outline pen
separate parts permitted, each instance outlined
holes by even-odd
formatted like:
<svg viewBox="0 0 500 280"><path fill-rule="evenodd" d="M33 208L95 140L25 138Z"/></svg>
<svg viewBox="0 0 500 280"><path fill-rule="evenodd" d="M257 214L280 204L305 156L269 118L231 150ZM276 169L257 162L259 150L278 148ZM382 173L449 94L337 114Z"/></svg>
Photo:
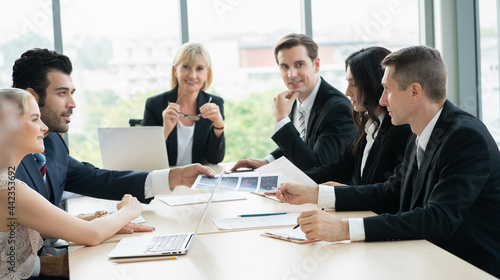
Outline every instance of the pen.
<svg viewBox="0 0 500 280"><path fill-rule="evenodd" d="M117 263L126 263L137 262L152 261L169 260L173 260L178 258L175 256L168 256L166 257L151 257L137 258L133 258L115 259L111 260L112 262Z"/></svg>
<svg viewBox="0 0 500 280"><path fill-rule="evenodd" d="M289 214L286 212L281 212L279 213L268 213L252 214L244 214L238 216L240 217L250 217L265 216L280 215Z"/></svg>
<svg viewBox="0 0 500 280"><path fill-rule="evenodd" d="M299 226L299 224L295 225L292 229L293 230L297 229ZM324 207L320 209L322 210L323 212L325 208Z"/></svg>

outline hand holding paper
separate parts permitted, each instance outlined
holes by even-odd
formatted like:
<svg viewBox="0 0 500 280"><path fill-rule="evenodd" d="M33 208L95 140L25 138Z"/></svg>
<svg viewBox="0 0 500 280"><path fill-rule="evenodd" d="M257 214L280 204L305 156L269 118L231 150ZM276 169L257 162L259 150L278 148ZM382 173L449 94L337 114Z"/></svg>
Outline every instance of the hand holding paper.
<svg viewBox="0 0 500 280"><path fill-rule="evenodd" d="M297 204L313 203L317 204L318 198L319 186L317 185L308 186L308 185L293 183L283 183L278 189L275 195L281 202L289 203L299 205Z"/></svg>

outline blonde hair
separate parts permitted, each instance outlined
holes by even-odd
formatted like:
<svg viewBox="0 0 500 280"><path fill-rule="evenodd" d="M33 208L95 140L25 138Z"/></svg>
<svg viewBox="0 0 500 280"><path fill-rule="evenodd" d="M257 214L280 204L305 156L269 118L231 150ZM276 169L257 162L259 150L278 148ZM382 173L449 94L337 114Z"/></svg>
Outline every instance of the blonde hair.
<svg viewBox="0 0 500 280"><path fill-rule="evenodd" d="M22 89L14 88L3 88L5 89L0 89L0 100L1 102L5 102L11 100L15 102L18 109L19 116L23 116L26 112L28 109L28 102L30 98L35 98L30 93Z"/></svg>
<svg viewBox="0 0 500 280"><path fill-rule="evenodd" d="M204 83L201 89L203 91L210 87L212 80L212 69L210 57L207 50L199 43L184 43L177 52L173 62L171 74L171 88L175 88L178 84L178 80L175 76L175 71L174 67L178 66L183 61L187 60L189 66L193 66L196 62L200 55L205 61L208 71L209 71L207 79Z"/></svg>

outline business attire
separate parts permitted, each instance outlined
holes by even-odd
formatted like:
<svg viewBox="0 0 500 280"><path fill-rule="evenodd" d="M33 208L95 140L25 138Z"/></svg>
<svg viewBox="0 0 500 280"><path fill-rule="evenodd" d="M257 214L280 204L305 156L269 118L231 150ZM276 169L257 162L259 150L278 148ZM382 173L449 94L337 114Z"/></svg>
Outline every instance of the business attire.
<svg viewBox="0 0 500 280"><path fill-rule="evenodd" d="M351 115L352 107L347 97L342 93L329 84L320 77L319 86L312 108L308 117L305 139L302 139L299 132L292 122L288 122L275 133L272 138L279 147L270 154L276 159L284 156L300 169L305 171L311 168L320 166L336 160L355 136L355 130ZM294 114L298 101L296 101L289 116L292 121L294 118Z"/></svg>
<svg viewBox="0 0 500 280"><path fill-rule="evenodd" d="M409 125L393 126L389 115L385 115L381 123L376 136L370 149L363 170L362 165L364 152L367 145L367 138L363 139L356 154L352 154L352 146L347 147L344 153L336 160L330 163L317 168L313 168L305 172L313 180L318 183L323 183L329 181L333 181L345 184L357 185L362 184L372 184L380 182L384 182L394 173L394 168L402 162L409 137L412 133Z"/></svg>
<svg viewBox="0 0 500 280"><path fill-rule="evenodd" d="M435 116L436 122L430 133L423 152L419 157L420 167L417 163L417 153L416 134L410 138L402 164L396 168L393 176L387 182L371 185L351 186L334 188L336 200L335 205L336 210L370 210L383 214L363 219L365 241L373 241L407 239L425 239L499 278L500 273L500 152L495 142L483 123L476 118L454 106L451 102L447 101L441 111Z"/></svg>
<svg viewBox="0 0 500 280"><path fill-rule="evenodd" d="M97 168L89 163L77 161L69 155L69 149L59 133L51 133L44 139L45 151L47 162L46 184L44 181L33 155L29 154L23 158L16 172L16 178L24 182L51 202L56 205L60 205L63 191L69 191L84 195L106 199L121 200L124 194L130 194L142 202L147 204L151 199L145 199L145 182L149 172L117 171L113 171Z"/></svg>
<svg viewBox="0 0 500 280"><path fill-rule="evenodd" d="M192 150L192 163L211 164L217 164L223 160L225 153L225 141L224 134L219 138L215 136L212 126L213 122L207 119L202 118L195 123ZM176 86L173 90L148 98L146 102L143 121L143 126L163 126L162 112L168 107L168 102L175 103L177 99L178 88ZM178 147L177 126L175 126L168 137L166 141L167 152L170 165L177 165ZM223 99L200 90L197 99L197 114L200 114L199 108L209 101L211 96L211 102L217 104L220 109L222 117L224 118Z"/></svg>

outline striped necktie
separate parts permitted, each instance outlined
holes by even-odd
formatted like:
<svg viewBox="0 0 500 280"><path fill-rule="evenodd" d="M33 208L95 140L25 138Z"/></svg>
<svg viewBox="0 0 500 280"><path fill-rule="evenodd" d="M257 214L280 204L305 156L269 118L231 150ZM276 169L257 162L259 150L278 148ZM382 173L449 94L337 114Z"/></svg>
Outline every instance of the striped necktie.
<svg viewBox="0 0 500 280"><path fill-rule="evenodd" d="M299 120L299 134L301 139L305 142L306 132L305 116L306 112L304 111L299 107L298 106Z"/></svg>
<svg viewBox="0 0 500 280"><path fill-rule="evenodd" d="M424 155L424 151L422 147L417 143L417 158L418 168L420 168L422 160Z"/></svg>
<svg viewBox="0 0 500 280"><path fill-rule="evenodd" d="M46 181L46 158L44 154L45 153L35 153L33 155L39 168L44 181L45 183Z"/></svg>

